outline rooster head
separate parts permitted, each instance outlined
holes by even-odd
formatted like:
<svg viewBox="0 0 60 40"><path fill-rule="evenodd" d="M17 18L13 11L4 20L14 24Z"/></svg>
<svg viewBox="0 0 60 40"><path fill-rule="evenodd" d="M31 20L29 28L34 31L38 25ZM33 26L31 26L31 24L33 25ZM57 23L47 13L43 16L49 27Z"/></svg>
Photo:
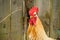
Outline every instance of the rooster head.
<svg viewBox="0 0 60 40"><path fill-rule="evenodd" d="M38 8L35 6L33 7L29 10L29 15L32 16L36 15L38 12Z"/></svg>
<svg viewBox="0 0 60 40"><path fill-rule="evenodd" d="M36 21L37 19L36 15L38 12L38 8L34 6L34 7L31 8L29 12L30 18L29 23L32 25L36 25Z"/></svg>

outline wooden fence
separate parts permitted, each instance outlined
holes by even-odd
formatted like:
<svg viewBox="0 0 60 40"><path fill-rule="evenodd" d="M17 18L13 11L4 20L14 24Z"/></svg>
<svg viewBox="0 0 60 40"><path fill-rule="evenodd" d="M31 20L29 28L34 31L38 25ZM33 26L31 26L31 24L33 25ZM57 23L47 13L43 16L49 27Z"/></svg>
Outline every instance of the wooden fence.
<svg viewBox="0 0 60 40"><path fill-rule="evenodd" d="M28 25L28 11L31 7L35 5L36 6L40 9L39 10L38 15L40 19L41 17L41 20L45 29L46 32L48 36L55 38L60 37L58 34L59 33L55 30L59 30L60 28L60 5L59 0L58 1L56 0L37 0L39 1L35 0L0 0L0 40L26 40L26 36L27 38L26 33Z"/></svg>

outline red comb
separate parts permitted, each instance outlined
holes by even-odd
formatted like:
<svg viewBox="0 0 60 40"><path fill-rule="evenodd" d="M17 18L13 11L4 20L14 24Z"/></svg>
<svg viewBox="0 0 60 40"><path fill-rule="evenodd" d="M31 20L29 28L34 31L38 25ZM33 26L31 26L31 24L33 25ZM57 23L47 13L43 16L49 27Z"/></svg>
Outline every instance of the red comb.
<svg viewBox="0 0 60 40"><path fill-rule="evenodd" d="M33 7L29 10L29 14L30 16L34 16L34 12L38 12L38 8L34 6L35 7Z"/></svg>

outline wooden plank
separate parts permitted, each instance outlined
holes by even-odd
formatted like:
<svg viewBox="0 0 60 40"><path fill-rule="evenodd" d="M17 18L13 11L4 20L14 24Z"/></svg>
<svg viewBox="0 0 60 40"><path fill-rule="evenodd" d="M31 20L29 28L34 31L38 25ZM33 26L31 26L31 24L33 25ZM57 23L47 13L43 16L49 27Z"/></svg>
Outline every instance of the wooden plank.
<svg viewBox="0 0 60 40"><path fill-rule="evenodd" d="M12 1L11 8L13 13L16 9L17 10L11 17L11 30L10 28L11 32L11 40L23 40L23 19L22 6L22 1L24 0L10 0ZM19 10L20 9L22 10Z"/></svg>
<svg viewBox="0 0 60 40"><path fill-rule="evenodd" d="M0 36L0 40L9 40L9 34L3 33L5 34L1 34Z"/></svg>
<svg viewBox="0 0 60 40"><path fill-rule="evenodd" d="M8 40L9 39L9 32L10 32L10 17L7 18L7 19L4 20L4 21L2 21L5 17L10 14L10 5L9 4L10 4L10 0L0 0L0 3L1 5L0 5L0 40ZM2 21L2 22L1 21Z"/></svg>
<svg viewBox="0 0 60 40"><path fill-rule="evenodd" d="M9 17L5 20L2 22L1 22L6 16L10 14L9 9L10 8L9 5L9 1L7 0L3 1L0 1L1 5L0 6L0 23L1 21L0 26L0 30L1 28L0 32L4 33L8 33L9 31L10 24L9 26L10 23L8 22L10 22Z"/></svg>

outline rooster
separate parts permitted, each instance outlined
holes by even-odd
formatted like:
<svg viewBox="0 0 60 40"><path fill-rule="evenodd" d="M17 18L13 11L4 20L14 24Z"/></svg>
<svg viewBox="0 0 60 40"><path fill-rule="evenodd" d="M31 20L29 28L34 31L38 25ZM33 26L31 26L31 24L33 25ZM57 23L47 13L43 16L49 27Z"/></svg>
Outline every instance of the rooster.
<svg viewBox="0 0 60 40"><path fill-rule="evenodd" d="M34 7L31 8L29 12L30 20L29 18L29 23L27 31L27 34L28 40L55 40L51 38L46 35L45 31L40 19L39 18L37 14L38 12L38 8L34 6Z"/></svg>

